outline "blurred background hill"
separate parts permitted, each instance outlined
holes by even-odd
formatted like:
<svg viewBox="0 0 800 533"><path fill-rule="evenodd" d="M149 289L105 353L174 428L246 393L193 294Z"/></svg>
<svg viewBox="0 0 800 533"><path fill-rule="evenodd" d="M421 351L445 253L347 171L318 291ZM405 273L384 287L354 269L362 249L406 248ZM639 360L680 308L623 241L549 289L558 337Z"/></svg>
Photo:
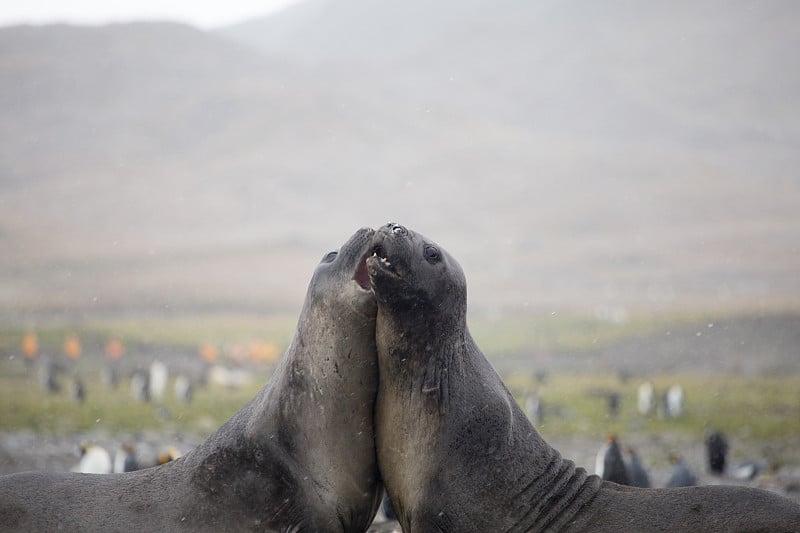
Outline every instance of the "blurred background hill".
<svg viewBox="0 0 800 533"><path fill-rule="evenodd" d="M314 264L359 227L398 221L436 240L460 260L469 279L471 315L497 321L550 312L584 315L618 323L639 315L700 313L791 314L783 340L792 338L800 296L800 76L792 53L800 47L800 5L793 2L703 1L657 5L632 2L530 2L306 0L274 15L209 32L176 23L139 23L98 26L17 26L0 28L0 308L4 322L29 325L54 317L220 313L297 314Z"/></svg>

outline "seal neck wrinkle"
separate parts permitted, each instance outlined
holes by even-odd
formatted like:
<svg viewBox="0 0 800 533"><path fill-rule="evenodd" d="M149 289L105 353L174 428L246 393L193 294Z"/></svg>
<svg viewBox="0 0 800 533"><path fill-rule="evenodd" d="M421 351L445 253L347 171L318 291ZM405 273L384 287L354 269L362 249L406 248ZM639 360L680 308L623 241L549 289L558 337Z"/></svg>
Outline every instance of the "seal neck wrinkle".
<svg viewBox="0 0 800 533"><path fill-rule="evenodd" d="M507 500L511 506L509 516L514 522L507 531L562 531L581 509L592 502L599 492L603 482L596 476L589 476L583 468L576 468L572 461L562 459L557 450L551 449L553 453L549 462L543 470L538 472L529 471L517 479L514 486L521 488Z"/></svg>

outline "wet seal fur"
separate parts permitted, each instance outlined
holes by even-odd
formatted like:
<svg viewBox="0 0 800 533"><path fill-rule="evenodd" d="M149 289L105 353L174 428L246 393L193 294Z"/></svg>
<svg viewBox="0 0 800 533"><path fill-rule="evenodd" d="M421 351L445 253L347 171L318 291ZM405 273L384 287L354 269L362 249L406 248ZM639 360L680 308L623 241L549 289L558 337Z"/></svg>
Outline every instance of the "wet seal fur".
<svg viewBox="0 0 800 533"><path fill-rule="evenodd" d="M380 378L376 409L376 438L379 468L404 532L567 531L617 532L622 531L800 531L800 505L765 490L730 486L714 486L668 489L645 489L625 487L603 480L566 460L538 434L472 338L466 324L466 280L460 266L445 250L421 235L392 222L378 230L373 241L373 255L366 263L378 304L376 332Z"/></svg>
<svg viewBox="0 0 800 533"><path fill-rule="evenodd" d="M250 402L191 453L166 465L129 473L100 475L40 472L21 473L0 477L0 528L4 531L215 531L345 532L366 531L378 509L383 491L378 477L373 428L373 409L378 377L374 338L376 308L364 264L374 230L362 228L337 253L328 254L314 272L292 342L270 381Z"/></svg>

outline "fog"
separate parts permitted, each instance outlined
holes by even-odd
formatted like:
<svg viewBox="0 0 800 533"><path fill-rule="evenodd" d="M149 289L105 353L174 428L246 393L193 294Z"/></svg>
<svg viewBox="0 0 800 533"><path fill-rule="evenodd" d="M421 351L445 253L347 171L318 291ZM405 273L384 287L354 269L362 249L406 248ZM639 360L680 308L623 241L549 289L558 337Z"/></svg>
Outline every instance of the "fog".
<svg viewBox="0 0 800 533"><path fill-rule="evenodd" d="M306 2L275 15L210 33L179 25L150 23L96 27L10 27L2 29L3 79L2 173L3 307L15 313L66 309L237 307L296 310L317 256L340 245L356 228L400 221L448 247L467 271L473 309L513 314L523 306L547 311L567 309L590 314L614 307L628 312L682 309L784 309L796 306L798 294L797 203L798 76L787 52L796 46L791 4L769 3L752 13L744 2L716 14L709 4L666 7L619 5L596 6L506 2L489 7L467 2L437 5Z"/></svg>
<svg viewBox="0 0 800 533"><path fill-rule="evenodd" d="M212 30L171 22L0 27L0 338L6 364L18 364L29 350L64 362L69 334L79 337L78 364L97 380L108 361L108 343L124 341L123 380L159 357L188 372L200 362L231 361L252 371L252 384L263 382L292 333L311 276L322 255L341 246L357 228L398 222L433 239L458 260L468 279L470 324L478 342L504 377L525 374L508 385L521 398L537 387L532 375L587 372L622 378L602 385L633 398L638 382L655 374L759 376L797 376L800 327L800 71L796 67L800 5L790 1L615 2L530 2L305 0L268 16ZM800 404L795 394L775 417L795 420ZM196 419L192 429L202 435L220 420ZM695 411L694 432L709 428L709 420ZM38 335L36 349L25 348L25 333ZM574 449L592 461L582 441ZM252 388L230 401L245 401ZM220 352L209 361L209 346Z"/></svg>

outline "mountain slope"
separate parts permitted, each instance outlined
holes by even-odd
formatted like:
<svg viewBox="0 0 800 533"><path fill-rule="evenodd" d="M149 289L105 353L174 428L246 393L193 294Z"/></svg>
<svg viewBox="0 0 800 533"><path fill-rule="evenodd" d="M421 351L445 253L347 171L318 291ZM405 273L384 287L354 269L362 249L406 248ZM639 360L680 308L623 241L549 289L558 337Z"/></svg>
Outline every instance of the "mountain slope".
<svg viewBox="0 0 800 533"><path fill-rule="evenodd" d="M57 309L96 311L158 308L297 309L316 261L360 226L396 220L434 238L459 258L468 274L472 309L500 315L530 309L569 309L618 316L617 309L665 310L689 308L795 307L800 301L800 231L798 167L798 75L787 52L799 44L791 26L794 3L760 3L748 15L745 2L719 3L677 4L671 9L620 2L608 7L551 2L443 3L308 0L269 19L246 25L251 37L232 42L242 26L219 35L171 24L138 24L88 28L60 26L0 28L0 247L0 305L10 314ZM272 39L254 49L253 35Z"/></svg>
<svg viewBox="0 0 800 533"><path fill-rule="evenodd" d="M620 0L606 3L505 0L492 3L450 0L433 4L421 0L376 2L365 0L308 0L278 15L227 28L223 33L275 56L288 58L351 80L353 85L384 82L406 97L430 104L460 104L479 114L490 114L527 127L573 138L604 136L629 141L632 135L692 145L700 141L713 149L713 143L750 136L777 143L798 139L796 99L800 78L789 51L800 45L794 23L800 15L800 6L790 1L753 2L712 0L655 5Z"/></svg>

